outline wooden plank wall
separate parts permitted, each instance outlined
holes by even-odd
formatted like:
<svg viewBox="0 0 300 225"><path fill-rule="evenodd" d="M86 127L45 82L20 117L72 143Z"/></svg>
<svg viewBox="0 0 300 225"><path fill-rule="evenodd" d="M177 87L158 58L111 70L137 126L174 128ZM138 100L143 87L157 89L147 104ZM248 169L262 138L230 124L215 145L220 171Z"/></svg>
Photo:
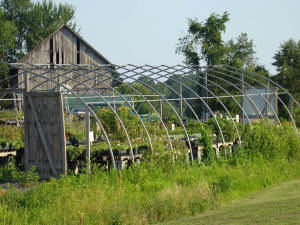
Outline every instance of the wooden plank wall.
<svg viewBox="0 0 300 225"><path fill-rule="evenodd" d="M67 167L66 158L66 148L64 124L63 107L62 98L61 94L53 92L43 93L28 93L24 94L24 114L25 122L24 120L25 132L25 169L27 170L34 166L35 166L39 175L43 179L48 179L53 176L56 177L62 174L66 174ZM42 139L44 136L48 150L53 162L57 174L55 174L51 168L50 162L45 148L45 144ZM42 134L39 130L38 124L42 129Z"/></svg>
<svg viewBox="0 0 300 225"><path fill-rule="evenodd" d="M63 28L51 36L46 39L38 46L19 62L24 62L34 64L50 64L50 41L53 37L53 62L56 63L57 61L57 55L59 58L59 64L63 63L66 64L77 64L77 37L71 32L67 28ZM87 46L84 42L80 41L80 64L90 65L93 64L105 64L105 61L92 49ZM43 83L37 90L51 90L57 86L52 82L42 82L46 80L45 79L37 77L34 79L30 79L34 76L29 74L28 76L29 82L29 91L33 87L40 84ZM82 76L78 76L78 74L70 72L66 76L77 80L65 82L68 86L72 87L88 78ZM90 73L86 74L86 71L82 71L78 70L77 73L82 73L88 76L93 77L98 80L106 80L105 84L111 87L112 80L109 80L105 77L96 77L96 73ZM102 90L106 89L105 85L97 84L95 80L88 80L85 84L96 89ZM55 73L49 73L42 75L49 78L53 78L57 76ZM62 77L54 79L59 82L63 84L66 79ZM37 69L32 72L40 75L46 72L44 71L40 71ZM67 71L63 70L55 69L54 71L61 74L65 73ZM86 89L85 85L80 85L77 89ZM68 66L68 69L73 69L76 67ZM105 73L106 76L111 76L111 73ZM23 80L22 76L19 77L19 82ZM107 90L103 93L108 93L111 92ZM97 72L104 72L104 68L103 70ZM21 88L24 86L20 85L19 87Z"/></svg>

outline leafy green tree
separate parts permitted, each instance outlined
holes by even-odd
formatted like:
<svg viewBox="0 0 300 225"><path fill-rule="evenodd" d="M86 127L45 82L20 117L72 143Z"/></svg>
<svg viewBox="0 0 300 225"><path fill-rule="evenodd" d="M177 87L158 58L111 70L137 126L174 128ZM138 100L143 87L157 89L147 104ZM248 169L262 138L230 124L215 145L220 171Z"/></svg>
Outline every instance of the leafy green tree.
<svg viewBox="0 0 300 225"><path fill-rule="evenodd" d="M13 23L17 31L15 37L15 48L10 53L10 61L16 61L23 56L37 45L45 38L57 29L64 24L68 24L71 28L75 29L76 27L74 20L74 15L75 11L74 7L68 4L54 4L51 0L49 1L43 0L42 2L38 2L31 0L0 0L0 7L3 11L3 15L5 19Z"/></svg>
<svg viewBox="0 0 300 225"><path fill-rule="evenodd" d="M222 38L222 33L224 33L226 29L225 23L229 21L229 14L225 11L223 15L213 14L212 13L204 23L198 22L198 19L189 19L188 24L188 34L182 38L179 39L179 42L177 47L176 52L185 56L185 60L186 64L193 65L200 65L200 61L204 60L208 66L209 65L220 64L224 55L226 51L226 47Z"/></svg>
<svg viewBox="0 0 300 225"><path fill-rule="evenodd" d="M300 40L296 41L291 39L280 45L279 50L275 53L273 65L277 68L278 73L273 79L280 84L285 88L295 97L298 102L300 102ZM300 126L300 113L298 108L295 108L294 115L296 118L297 125ZM281 104L279 107L280 116L287 118L289 117ZM288 96L280 96L287 105L288 103Z"/></svg>
<svg viewBox="0 0 300 225"><path fill-rule="evenodd" d="M204 63L208 65L227 64L239 68L245 68L255 64L255 60L254 53L255 55L253 40L249 40L247 33L242 33L235 39L237 40L232 39L225 43L222 37L226 30L226 24L229 20L229 14L225 11L222 16L214 13L207 18L205 22L200 22L196 19L189 19L188 24L188 30L187 35L179 39L179 42L176 49L176 53L185 55L185 63L189 65L199 65Z"/></svg>
<svg viewBox="0 0 300 225"><path fill-rule="evenodd" d="M276 53L275 52L273 65L277 68L278 73L274 78L276 81L284 87L296 97L299 102L300 98L300 39L299 41L295 41L291 39L281 44L279 49Z"/></svg>
<svg viewBox="0 0 300 225"><path fill-rule="evenodd" d="M10 49L13 49L14 47L14 39L16 31L16 29L12 23L4 18L2 11L0 7L0 25L1 29L0 36L0 61L6 61L9 54Z"/></svg>
<svg viewBox="0 0 300 225"><path fill-rule="evenodd" d="M13 24L9 21L4 18L2 11L0 7L0 29L1 27L0 36L0 61L9 61L9 58L11 50L13 49L15 45L14 41L16 30ZM7 65L2 64L2 66L0 63L0 80L6 79L8 75L9 75L9 71ZM0 87L2 88L6 88L10 86L10 81L6 80L6 82L2 82Z"/></svg>
<svg viewBox="0 0 300 225"><path fill-rule="evenodd" d="M254 53L255 55L253 40L249 40L247 33L242 33L236 38L236 42L232 39L227 42L226 45L226 51L224 55L224 60L223 58L222 63L238 68L246 68L251 66L255 64L255 60Z"/></svg>
<svg viewBox="0 0 300 225"><path fill-rule="evenodd" d="M220 64L224 64L254 72L257 68L261 73L263 69L256 65L256 61L253 40L249 39L247 33L241 33L236 39L232 39L227 42L224 41L222 36L226 30L226 24L229 20L229 15L226 11L221 15L213 13L204 22L200 22L196 19L189 19L187 35L180 39L176 49L176 53L184 55L186 64L191 65L207 65L207 66ZM231 88L226 84L215 77L222 77L228 80L228 77L225 78L220 72L210 70L199 72L200 76L204 77L204 74L208 72L210 74L209 79L223 87L232 94L240 94L240 92L234 88ZM234 100L230 98L222 99L222 101L229 111L235 114L240 112L240 109ZM205 100L213 111L218 111L225 112L225 109L219 101L215 99ZM208 89L218 96L228 94L216 86L211 85ZM197 112L207 112L206 106L198 101L194 105ZM197 91L200 96L212 95L199 86ZM230 75L240 78L240 74L230 73ZM204 84L204 79L199 79L200 83ZM238 82L236 80L232 79L233 84ZM264 71L264 76L268 71Z"/></svg>

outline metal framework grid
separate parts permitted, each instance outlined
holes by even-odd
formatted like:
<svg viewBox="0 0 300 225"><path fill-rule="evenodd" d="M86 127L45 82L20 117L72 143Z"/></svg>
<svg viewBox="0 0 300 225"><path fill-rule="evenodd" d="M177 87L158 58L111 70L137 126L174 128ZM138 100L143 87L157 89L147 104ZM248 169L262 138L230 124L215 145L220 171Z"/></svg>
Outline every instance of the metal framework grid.
<svg viewBox="0 0 300 225"><path fill-rule="evenodd" d="M132 111L138 118L147 136L152 151L153 147L151 136L139 114L132 103L142 102L148 104L160 121L168 139L169 147L173 149L171 138L162 117L162 112L153 105L153 102L163 102L170 107L173 114L178 118L186 136L189 147L192 153L191 143L183 117L183 105L189 109L196 120L200 123L207 118L208 114L214 115L213 108L208 104L209 99L214 99L221 105L224 111L232 122L238 137L239 143L242 143L241 136L234 120L234 117L224 102L224 99L230 98L236 105L242 114L242 118L252 126L252 122L245 111L242 101L238 101L240 97L247 99L250 103L257 117L262 120L268 119L268 111L272 112L274 119L279 125L281 124L276 107L269 102L268 95L274 95L274 92L269 91L272 87L277 89L276 97L280 103L286 110L295 129L298 135L296 124L292 114L292 104L300 109L300 105L290 93L279 84L268 78L261 75L234 68L226 65L204 67L186 66L182 65L170 66L163 65L159 66L143 65L145 66L125 65L81 65L77 64L59 65L10 64L1 62L3 68L0 73L4 74L12 69L19 71L15 74L6 76L0 83L4 84L14 80L18 80L8 89L0 89L1 100L21 100L13 98L9 94L17 95L25 92L46 91L40 88L47 83L51 83L49 91L61 92L66 96L71 93L95 119L101 129L109 148L113 166L115 167L114 155L108 133L104 128L96 114L82 96L88 93L98 100L93 103L101 102L106 104L112 111L124 130L131 154L133 156L133 146L126 127L113 106L113 101L108 101L99 90L99 85L101 85L101 89L118 96L130 107ZM139 97L139 100L128 100L125 95L109 84L112 80L120 82L135 93L133 96ZM167 98L163 92L142 79L138 78L144 76L158 84L173 94L174 98ZM265 103L265 109L261 110L253 100L250 95L259 96ZM151 91L152 95L145 95L132 84L137 82ZM198 101L202 104L202 113L200 118L193 102ZM224 136L220 125L217 119L213 117L218 127L223 143L225 143ZM280 95L288 96L290 100L290 104L286 105ZM168 80L178 84L178 89L163 81ZM118 73L123 79L114 78L111 73ZM183 89L189 92L191 96L187 97L183 94ZM262 93L257 89L264 88L268 93ZM246 89L252 89L252 94L247 93ZM231 94L231 90L235 90L238 94ZM174 101L178 103L179 108L174 105ZM157 99L149 99L149 97L154 97ZM72 81L72 86L67 84ZM91 81L95 85L90 85ZM198 93L200 88L201 94Z"/></svg>

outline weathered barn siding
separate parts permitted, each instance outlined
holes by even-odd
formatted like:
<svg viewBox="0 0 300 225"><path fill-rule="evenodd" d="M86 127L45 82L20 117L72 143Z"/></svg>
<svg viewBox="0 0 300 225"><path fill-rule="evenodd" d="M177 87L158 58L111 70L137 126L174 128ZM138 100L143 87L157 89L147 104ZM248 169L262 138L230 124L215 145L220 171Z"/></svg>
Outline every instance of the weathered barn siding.
<svg viewBox="0 0 300 225"><path fill-rule="evenodd" d="M52 67L49 64L47 70L52 70L52 73L47 73L47 78L52 78L56 77L56 81L67 85L70 87L76 87L77 93L82 93L87 89L86 85L94 88L101 93L109 93L108 87L111 87L112 80L104 76L99 76L99 74L104 72L104 69L96 71L99 73L87 73L84 69L78 69L76 65L110 64L110 62L106 59L72 30L66 26L63 26L43 41L40 45L35 48L19 61L19 63L42 64L48 64L53 63ZM56 84L52 82L45 82L45 79L29 75L28 78L29 90L38 85L40 86L35 90L50 90L56 88ZM60 69L60 64L76 64L73 66L69 65L68 68L76 71L66 74L66 71ZM33 72L40 75L46 72L38 69ZM62 77L58 78L56 73L67 75L66 78ZM111 72L106 72L105 76L111 76ZM89 69L94 69L95 67L89 65ZM19 77L19 82L23 80L22 76ZM79 82L84 82L84 84L79 85ZM100 84L103 80L105 80L104 84ZM20 85L20 89L25 86Z"/></svg>

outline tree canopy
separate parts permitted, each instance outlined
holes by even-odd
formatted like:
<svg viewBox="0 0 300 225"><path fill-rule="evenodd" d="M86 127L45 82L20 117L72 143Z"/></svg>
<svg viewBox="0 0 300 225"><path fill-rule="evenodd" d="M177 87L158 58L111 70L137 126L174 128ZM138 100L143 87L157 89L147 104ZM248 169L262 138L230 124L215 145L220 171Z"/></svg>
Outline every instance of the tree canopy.
<svg viewBox="0 0 300 225"><path fill-rule="evenodd" d="M0 25L1 29L0 36L0 61L3 60L7 60L7 56L9 55L9 51L14 48L14 36L15 38L16 29L12 23L4 18L3 12L0 7Z"/></svg>
<svg viewBox="0 0 300 225"><path fill-rule="evenodd" d="M278 73L273 79L285 88L295 97L298 102L300 102L300 40L296 41L291 39L284 42L280 45L279 50L275 53L273 65L277 68ZM298 125L300 125L300 114L299 109L296 113L297 121ZM286 104L288 100L283 98ZM281 115L283 114L284 110L280 110L282 111ZM285 115L287 118L289 117Z"/></svg>
<svg viewBox="0 0 300 225"><path fill-rule="evenodd" d="M227 64L240 68L245 68L255 63L253 40L249 40L247 33L241 33L235 40L231 38L227 43L224 41L222 36L226 30L226 24L229 20L229 14L225 11L222 16L214 13L209 16L204 22L200 22L196 19L188 19L188 29L187 33L184 37L180 38L176 49L176 53L184 55L186 64L191 65L197 65L204 64L208 65Z"/></svg>
<svg viewBox="0 0 300 225"><path fill-rule="evenodd" d="M75 30L76 26L74 19L75 8L71 5L67 4L55 4L51 1L44 0L41 2L30 0L0 0L0 8L2 16L0 16L0 24L6 23L6 36L14 31L14 39L13 37L14 46L7 46L6 56L4 57L7 61L14 62L18 60L37 45L45 38L57 29L63 24L67 24ZM0 42L4 40L0 35ZM10 35L10 44L12 39Z"/></svg>

